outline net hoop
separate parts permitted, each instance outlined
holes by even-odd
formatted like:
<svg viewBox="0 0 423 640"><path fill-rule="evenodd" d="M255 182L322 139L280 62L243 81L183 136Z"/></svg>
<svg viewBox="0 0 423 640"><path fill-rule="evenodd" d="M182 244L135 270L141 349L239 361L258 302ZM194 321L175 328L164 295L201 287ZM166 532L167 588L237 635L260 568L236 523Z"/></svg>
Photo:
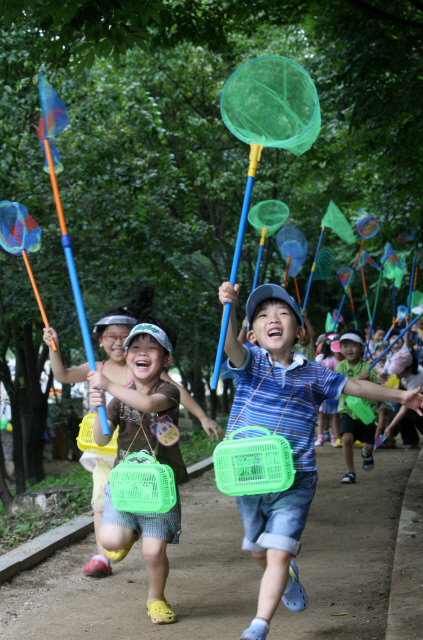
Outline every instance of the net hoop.
<svg viewBox="0 0 423 640"><path fill-rule="evenodd" d="M231 74L224 86L221 97L220 105L223 121L232 134L245 143L262 145L266 147L283 148L290 150L296 155L300 155L311 147L318 135L321 123L320 108L317 91L313 81L307 71L296 62L282 56L270 55L255 58L243 64ZM297 76L293 82L302 81L307 93L307 97L311 97L314 103L313 111L306 124L294 135L286 137L288 128L292 128L292 122L297 121L297 126L300 118L295 111L285 104L273 87L268 87L264 84L260 86L268 98L282 103L284 107L283 116L288 121L287 114L292 118L289 127L285 124L285 137L270 136L258 123L261 118L257 115L264 104L256 100L255 111L252 99L254 92L254 87L244 93L243 107L250 107L251 113L245 111L237 113L234 96L238 94L243 81L255 67L254 71L257 72L257 66L261 66L261 72L269 64L289 65L283 69L282 76L286 81L286 68L295 70ZM300 139L305 137L313 126L316 130L312 134L304 149L300 149ZM262 131L261 135L248 129L254 124L255 128ZM251 77L257 85L261 85L259 81ZM283 130L283 125L279 116L281 130ZM233 124L236 118L240 124ZM275 123L276 119L272 119L271 125ZM232 109L234 114L227 114ZM306 104L303 98L303 109ZM257 118L256 123L252 115Z"/></svg>

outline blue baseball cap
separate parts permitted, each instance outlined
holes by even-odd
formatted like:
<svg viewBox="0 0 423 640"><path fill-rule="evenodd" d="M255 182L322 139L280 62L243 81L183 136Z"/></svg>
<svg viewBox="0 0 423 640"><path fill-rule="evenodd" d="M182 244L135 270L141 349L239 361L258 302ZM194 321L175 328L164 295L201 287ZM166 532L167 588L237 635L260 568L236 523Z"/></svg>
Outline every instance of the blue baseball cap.
<svg viewBox="0 0 423 640"><path fill-rule="evenodd" d="M301 314L301 312L295 300L288 294L284 288L279 285L273 284L265 284L256 288L250 295L247 301L246 308L246 313L249 325L251 325L254 313L260 303L271 298L279 299L289 305L296 315L300 324L304 327L304 320Z"/></svg>

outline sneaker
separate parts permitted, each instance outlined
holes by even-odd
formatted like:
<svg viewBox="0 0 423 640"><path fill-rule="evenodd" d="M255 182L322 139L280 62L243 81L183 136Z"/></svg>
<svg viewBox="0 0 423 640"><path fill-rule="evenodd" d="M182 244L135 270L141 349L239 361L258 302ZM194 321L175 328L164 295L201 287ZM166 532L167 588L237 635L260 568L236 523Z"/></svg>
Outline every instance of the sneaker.
<svg viewBox="0 0 423 640"><path fill-rule="evenodd" d="M315 442L314 446L316 447L319 446L323 446L324 442L324 436L322 435L318 435Z"/></svg>
<svg viewBox="0 0 423 640"><path fill-rule="evenodd" d="M147 610L150 617L152 623L160 625L163 624L170 624L176 622L176 616L172 610L168 602L167 603L166 599L155 601L150 604L147 600Z"/></svg>
<svg viewBox="0 0 423 640"><path fill-rule="evenodd" d="M112 567L97 556L94 556L90 562L86 563L83 567L83 573L88 577L99 578L106 577L112 574Z"/></svg>
<svg viewBox="0 0 423 640"><path fill-rule="evenodd" d="M418 444L416 443L412 443L414 444L407 444L403 445L403 449L409 450L418 448Z"/></svg>
<svg viewBox="0 0 423 640"><path fill-rule="evenodd" d="M330 438L330 444L333 446L335 443L337 439L335 435L333 433Z"/></svg>
<svg viewBox="0 0 423 640"><path fill-rule="evenodd" d="M362 448L363 444L361 441L357 440L354 443L355 446Z"/></svg>
<svg viewBox="0 0 423 640"><path fill-rule="evenodd" d="M134 544L140 537L142 533L138 533L127 545L127 546L117 551L111 551L104 549L105 556L109 561L114 563L119 562L125 558Z"/></svg>
<svg viewBox="0 0 423 640"><path fill-rule="evenodd" d="M361 455L363 459L363 470L367 471L371 471L374 467L374 461L372 453L368 454L370 455L365 455L363 450L362 449L361 454Z"/></svg>
<svg viewBox="0 0 423 640"><path fill-rule="evenodd" d="M249 628L244 631L238 640L265 640L268 633L268 629L258 624L254 625L252 624Z"/></svg>
<svg viewBox="0 0 423 640"><path fill-rule="evenodd" d="M343 442L341 438L337 438L332 446L334 447L332 448L342 448L343 446Z"/></svg>
<svg viewBox="0 0 423 640"><path fill-rule="evenodd" d="M356 482L356 476L355 472L351 471L348 471L342 478L340 482L340 483L345 484L352 484Z"/></svg>
<svg viewBox="0 0 423 640"><path fill-rule="evenodd" d="M288 585L282 597L282 600L285 606L292 611L298 612L303 611L307 608L308 604L307 596L305 591L299 580L299 573L298 568L295 562L290 560L289 575Z"/></svg>
<svg viewBox="0 0 423 640"><path fill-rule="evenodd" d="M325 430L323 436L324 441L327 442L325 441L330 441L330 435L329 431Z"/></svg>

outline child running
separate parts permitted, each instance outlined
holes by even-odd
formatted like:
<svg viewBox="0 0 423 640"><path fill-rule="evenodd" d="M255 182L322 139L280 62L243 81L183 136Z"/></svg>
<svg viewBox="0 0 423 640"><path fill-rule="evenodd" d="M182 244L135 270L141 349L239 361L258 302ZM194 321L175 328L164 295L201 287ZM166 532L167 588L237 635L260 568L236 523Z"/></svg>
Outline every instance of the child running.
<svg viewBox="0 0 423 640"><path fill-rule="evenodd" d="M317 407L327 398L338 399L343 391L347 394L377 400L394 399L418 411L423 401L418 391L404 392L386 389L365 380L353 380L344 375L307 360L304 355L292 352L293 344L306 333L301 313L293 298L280 286L273 284L262 285L254 290L247 301L247 316L250 327L246 337L253 346L249 351L237 340L235 304L239 294L239 286L226 282L219 287L219 297L221 304L232 303L231 318L225 345L225 349L237 378L237 389L228 425L228 433L236 422L236 427L251 426L250 437L260 435L252 425L265 426L272 432L287 438L291 446L296 471L294 484L286 491L272 494L243 496L236 499L244 529L243 549L249 550L264 570L261 582L256 616L240 637L244 640L264 640L269 632L269 625L281 599L286 607L294 611L303 611L307 606L307 596L299 580L298 568L292 558L298 553L301 537L316 488L317 476L314 446Z"/></svg>
<svg viewBox="0 0 423 640"><path fill-rule="evenodd" d="M154 288L149 285L142 285L134 297L125 305L106 312L99 321L95 323L93 333L98 338L99 344L104 350L108 359L96 364L98 370L106 374L109 379L125 387L133 382L132 375L128 371L123 344L132 328L137 322L137 318L151 310L154 298ZM85 452L80 459L82 466L93 474L93 485L92 506L94 513L94 524L97 552L91 560L83 565L83 574L89 577L100 578L113 574L110 562L120 562L127 554L129 549L122 549L117 553L109 553L102 547L99 538L100 523L103 515L104 499L104 487L108 482L110 472L116 457ZM51 366L55 379L64 384L72 384L85 381L89 370L88 363L66 369L61 358L57 333L52 327L44 330L43 338L48 347ZM191 413L200 420L203 428L210 438L213 432L219 442L223 436L220 427L210 419L186 389L178 385L163 371L161 378L179 387L182 405ZM51 347L51 338L54 338L58 347L57 353ZM107 392L106 397L106 406L113 397Z"/></svg>
<svg viewBox="0 0 423 640"><path fill-rule="evenodd" d="M343 444L343 450L347 471L341 479L341 484L352 484L356 482L356 475L354 466L353 451L354 442L358 440L362 442L363 446L361 454L363 459L363 469L370 472L374 466L373 451L374 447L376 426L375 422L366 424L356 417L347 405L346 399L349 394L346 387L345 392L341 396L339 403L338 410L341 416L341 433ZM355 381L364 381L369 380L376 385L379 383L375 370L367 371L370 365L362 359L365 347L364 338L358 331L352 329L343 331L339 340L342 354L345 359L337 364L336 371ZM362 401L372 410L377 411L377 403L369 399Z"/></svg>
<svg viewBox="0 0 423 640"><path fill-rule="evenodd" d="M91 403L97 413L94 425L94 440L102 447L109 442L114 430L119 424L117 465L127 454L154 449L157 461L168 465L174 470L176 484L187 481L188 477L178 443L165 447L155 438L150 429L157 416L168 416L177 428L179 413L179 390L173 385L161 380L163 369L170 366L176 339L172 331L158 320L150 317L142 320L131 331L125 342L126 360L133 377L133 384L126 388L114 383L99 371L89 373L87 377L91 386ZM137 514L119 511L112 504L109 483L105 487L105 508L100 530L100 542L106 549L117 551L130 545L142 535L142 550L146 566L149 589L147 604L148 614L154 624L168 624L176 621L176 617L165 597L164 591L169 571L169 565L166 549L168 543L178 544L181 531L181 509L179 494L176 505L166 513ZM105 403L103 391L111 393L114 397L107 407L107 417L111 435L103 435L97 409Z"/></svg>

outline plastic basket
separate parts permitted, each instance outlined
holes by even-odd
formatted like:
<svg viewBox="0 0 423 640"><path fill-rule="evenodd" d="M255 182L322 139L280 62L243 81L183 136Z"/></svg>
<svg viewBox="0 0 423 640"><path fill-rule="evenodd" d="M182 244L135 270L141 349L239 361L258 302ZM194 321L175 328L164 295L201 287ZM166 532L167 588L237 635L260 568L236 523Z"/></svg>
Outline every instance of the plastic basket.
<svg viewBox="0 0 423 640"><path fill-rule="evenodd" d="M362 399L356 397L350 396L346 396L346 403L349 408L353 413L354 418L358 419L362 422L367 425L372 423L375 419L375 414L371 408L364 403Z"/></svg>
<svg viewBox="0 0 423 640"><path fill-rule="evenodd" d="M79 449L85 452L94 453L112 456L117 456L117 441L119 428L116 428L112 437L108 444L106 446L102 447L96 444L93 437L93 432L95 417L95 412L84 416L83 420L80 424L80 428L77 440L77 445Z"/></svg>
<svg viewBox="0 0 423 640"><path fill-rule="evenodd" d="M222 493L233 496L253 495L285 491L293 484L295 473L291 449L288 441L282 436L270 434L267 428L255 426L239 428L231 434L228 440L225 440L217 445L213 454L213 460L217 487ZM264 436L233 439L236 434L251 430L264 432Z"/></svg>
<svg viewBox="0 0 423 640"><path fill-rule="evenodd" d="M135 513L166 513L176 504L177 496L173 470L167 465L156 462L152 456L143 452L129 455L110 472L110 487L112 504L117 510Z"/></svg>

